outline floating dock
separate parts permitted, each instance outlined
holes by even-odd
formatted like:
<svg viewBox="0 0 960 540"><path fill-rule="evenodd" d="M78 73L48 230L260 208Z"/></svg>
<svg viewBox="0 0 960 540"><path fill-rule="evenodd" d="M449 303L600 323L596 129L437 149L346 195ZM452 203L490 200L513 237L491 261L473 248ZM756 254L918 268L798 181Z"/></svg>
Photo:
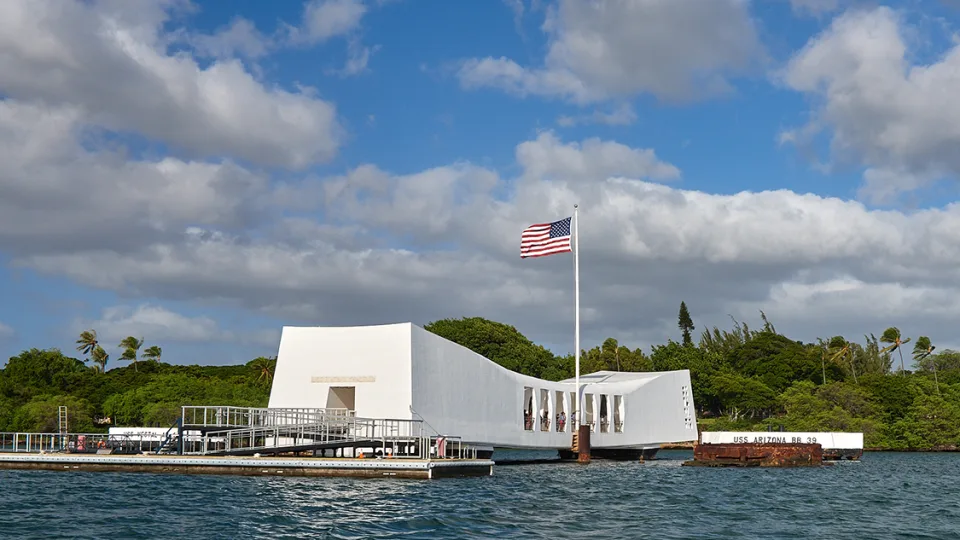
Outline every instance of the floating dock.
<svg viewBox="0 0 960 540"><path fill-rule="evenodd" d="M492 476L494 462L486 459L399 459L260 457L181 456L177 455L123 455L0 453L0 469L64 471L197 474L260 476L333 477L431 479L443 478Z"/></svg>
<svg viewBox="0 0 960 540"><path fill-rule="evenodd" d="M476 448L463 444L459 437L430 433L420 420L358 418L351 409L273 409L220 406L184 406L176 425L168 429L130 428L107 434L68 433L62 424L59 433L0 433L0 469L115 472L379 478L384 477L424 479L487 476L492 475L494 461L478 457Z"/></svg>

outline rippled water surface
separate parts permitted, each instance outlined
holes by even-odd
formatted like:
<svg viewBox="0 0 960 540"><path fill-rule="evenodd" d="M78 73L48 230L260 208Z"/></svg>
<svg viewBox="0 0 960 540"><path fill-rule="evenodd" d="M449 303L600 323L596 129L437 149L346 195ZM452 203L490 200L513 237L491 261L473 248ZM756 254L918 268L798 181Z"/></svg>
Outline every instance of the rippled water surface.
<svg viewBox="0 0 960 540"><path fill-rule="evenodd" d="M960 454L866 454L862 462L812 469L711 469L679 467L689 452L663 452L660 459L643 464L594 461L591 465L549 464L497 467L493 477L427 481L162 475L102 473L0 471L0 535L5 538L398 538L851 538L960 538Z"/></svg>

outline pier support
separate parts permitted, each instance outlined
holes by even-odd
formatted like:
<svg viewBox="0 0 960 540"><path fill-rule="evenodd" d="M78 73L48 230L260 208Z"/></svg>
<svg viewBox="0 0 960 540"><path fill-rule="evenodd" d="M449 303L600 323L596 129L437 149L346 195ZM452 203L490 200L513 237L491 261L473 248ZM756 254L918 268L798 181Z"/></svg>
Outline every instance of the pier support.
<svg viewBox="0 0 960 540"><path fill-rule="evenodd" d="M577 446L577 451L578 455L577 462L585 464L591 462L590 435L590 425L580 425L578 429Z"/></svg>

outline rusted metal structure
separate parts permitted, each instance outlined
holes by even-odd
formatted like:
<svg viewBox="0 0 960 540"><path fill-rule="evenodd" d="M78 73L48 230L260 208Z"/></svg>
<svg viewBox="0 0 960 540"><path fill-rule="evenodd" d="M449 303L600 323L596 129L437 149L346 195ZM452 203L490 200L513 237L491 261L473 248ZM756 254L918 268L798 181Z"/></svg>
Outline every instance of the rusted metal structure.
<svg viewBox="0 0 960 540"><path fill-rule="evenodd" d="M742 467L785 467L818 466L823 465L823 451L821 445L817 443L810 444L802 443L741 443L739 444L697 444L694 449L694 460L682 463L687 466Z"/></svg>
<svg viewBox="0 0 960 540"><path fill-rule="evenodd" d="M863 454L863 448L854 448L852 449L824 449L823 454L823 459L826 461L841 461L846 460L855 461L860 460Z"/></svg>
<svg viewBox="0 0 960 540"><path fill-rule="evenodd" d="M786 432L781 429L780 431L704 431L700 433L700 443L709 445L726 444L743 444L747 443L760 444L777 443L800 444L820 444L823 452L823 461L859 460L863 453L863 432Z"/></svg>
<svg viewBox="0 0 960 540"><path fill-rule="evenodd" d="M590 463L591 457L590 426L586 425L580 425L578 431L575 441L575 448L578 454L577 462L583 464Z"/></svg>

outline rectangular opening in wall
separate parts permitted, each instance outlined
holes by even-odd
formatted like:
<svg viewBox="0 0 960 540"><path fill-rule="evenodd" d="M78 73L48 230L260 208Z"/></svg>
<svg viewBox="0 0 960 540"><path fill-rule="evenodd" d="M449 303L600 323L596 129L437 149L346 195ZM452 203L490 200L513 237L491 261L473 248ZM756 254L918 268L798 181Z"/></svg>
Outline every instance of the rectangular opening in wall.
<svg viewBox="0 0 960 540"><path fill-rule="evenodd" d="M614 395L614 431L617 433L623 433L623 410L624 406L623 401L623 396L619 395Z"/></svg>
<svg viewBox="0 0 960 540"><path fill-rule="evenodd" d="M577 424L575 422L576 416L579 412L578 404L576 394L574 391L569 393L570 398L569 400L570 414L568 415L568 419L572 427L571 429L575 432Z"/></svg>
<svg viewBox="0 0 960 540"><path fill-rule="evenodd" d="M685 427L688 429L693 429L694 425L693 418L693 414L690 402L691 395L687 385L682 385L682 394L683 406L685 421Z"/></svg>
<svg viewBox="0 0 960 540"><path fill-rule="evenodd" d="M601 394L600 397L599 413L600 419L600 433L609 433L609 408L608 401L609 397L605 394Z"/></svg>
<svg viewBox="0 0 960 540"><path fill-rule="evenodd" d="M342 409L355 410L355 386L347 387L329 387L326 405L327 409Z"/></svg>
<svg viewBox="0 0 960 540"><path fill-rule="evenodd" d="M562 391L555 391L555 405L556 411L555 417L556 432L564 432L566 428L566 422L567 418L564 394Z"/></svg>
<svg viewBox="0 0 960 540"><path fill-rule="evenodd" d="M551 411L549 390L540 389L540 407L539 411L540 415L540 430L546 432L550 431L550 427L551 423L550 419Z"/></svg>
<svg viewBox="0 0 960 540"><path fill-rule="evenodd" d="M585 402L585 423L590 426L590 431L594 433L596 424L594 416L594 394L585 394L584 398Z"/></svg>
<svg viewBox="0 0 960 540"><path fill-rule="evenodd" d="M524 430L533 431L534 404L533 397L533 387L524 387L523 392L523 424Z"/></svg>

